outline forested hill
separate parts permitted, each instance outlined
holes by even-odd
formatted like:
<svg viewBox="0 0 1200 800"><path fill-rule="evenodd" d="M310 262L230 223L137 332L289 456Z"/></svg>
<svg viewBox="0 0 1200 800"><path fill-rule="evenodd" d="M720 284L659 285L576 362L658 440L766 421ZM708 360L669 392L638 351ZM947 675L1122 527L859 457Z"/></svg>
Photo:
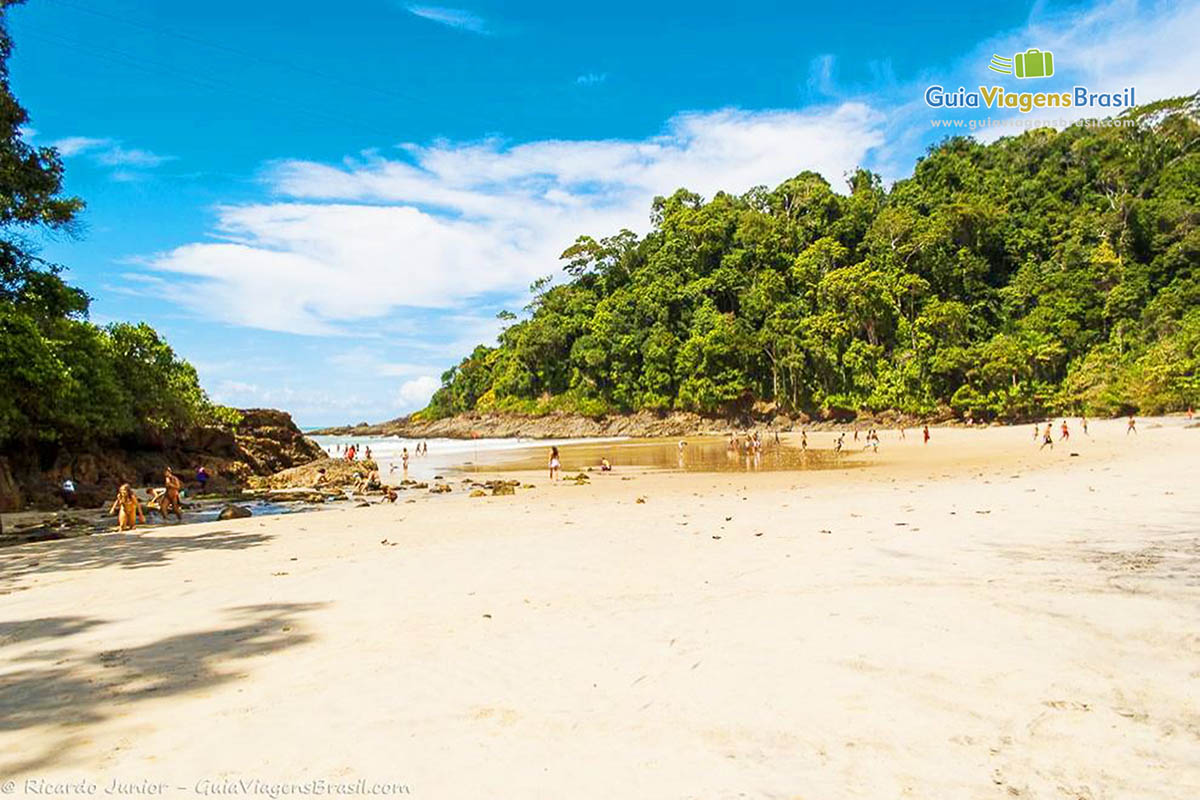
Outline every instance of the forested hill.
<svg viewBox="0 0 1200 800"><path fill-rule="evenodd" d="M985 145L966 138L946 139L916 163L913 175L885 191L878 176L861 169L849 178L849 194L836 194L822 176L806 171L771 190L756 187L740 197L721 193L707 201L684 189L652 203L652 231L643 239L626 230L604 238L581 237L562 256L571 281L551 287L549 277L534 284L528 319L502 314L510 322L495 347L482 345L450 371L420 418L433 418L471 410L541 413L559 410L592 414L653 408L729 413L756 401L773 402L784 410L891 409L924 415L946 406L978 418L1019 418L1048 412L1157 413L1200 401L1200 99L1200 94L1126 112L1134 127L1040 129Z"/></svg>

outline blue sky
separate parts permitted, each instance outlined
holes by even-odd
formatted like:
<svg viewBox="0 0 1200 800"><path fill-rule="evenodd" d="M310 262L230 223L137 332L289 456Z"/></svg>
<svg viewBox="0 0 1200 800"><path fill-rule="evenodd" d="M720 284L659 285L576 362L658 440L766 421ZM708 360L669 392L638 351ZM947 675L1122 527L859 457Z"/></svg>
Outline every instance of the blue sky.
<svg viewBox="0 0 1200 800"><path fill-rule="evenodd" d="M77 238L43 241L43 255L70 267L69 278L93 294L95 321L146 320L196 365L212 397L234 406L281 406L307 425L386 419L423 405L441 372L497 331L496 311L524 307L528 283L542 274L561 273L555 256L578 235L646 229L649 199L684 185L705 194L773 184L804 169L817 169L840 189L845 173L861 163L892 179L904 176L927 145L941 137L921 96L927 84L1031 88L986 71L987 58L1036 46L1055 51L1057 80L1112 90L1135 84L1139 102L1198 89L1200 3L988 3L986 15L970 4L655 4L478 3L442 5L371 0L183 4L130 0L34 0L8 13L17 49L11 65L13 86L32 116L27 139L59 146L67 166L67 188L89 202Z"/></svg>

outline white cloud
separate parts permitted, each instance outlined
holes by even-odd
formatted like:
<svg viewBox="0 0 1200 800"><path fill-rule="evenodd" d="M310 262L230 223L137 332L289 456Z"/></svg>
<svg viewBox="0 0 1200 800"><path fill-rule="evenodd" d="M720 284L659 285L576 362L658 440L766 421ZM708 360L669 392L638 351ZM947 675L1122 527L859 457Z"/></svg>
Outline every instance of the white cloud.
<svg viewBox="0 0 1200 800"><path fill-rule="evenodd" d="M717 190L743 191L757 184L774 184L804 169L814 169L836 181L882 141L883 116L863 104L851 103L810 112L726 110L679 115L660 135L641 140L539 141L510 147L496 140L462 144L406 145L407 159L366 158L337 166L298 160L278 164L268 176L275 192L295 199L289 202L218 208L217 242L188 244L153 259L154 268L188 277L175 296L180 302L234 324L301 333L326 334L343 331L347 322L383 317L406 306L452 310L484 295L521 293L536 276L559 272L558 254L580 234L608 235L623 227L645 230L651 197L685 187L711 197Z"/></svg>
<svg viewBox="0 0 1200 800"><path fill-rule="evenodd" d="M576 79L577 84L585 86L591 86L603 83L607 80L607 73L598 73L591 72L579 75Z"/></svg>
<svg viewBox="0 0 1200 800"><path fill-rule="evenodd" d="M157 154L147 150L134 148L126 148L114 139L79 136L71 136L52 141L49 146L55 147L63 158L71 158L85 155L96 164L102 167L114 168L110 175L113 180L120 182L128 182L140 180L148 176L134 169L151 169L176 157Z"/></svg>
<svg viewBox="0 0 1200 800"><path fill-rule="evenodd" d="M173 159L175 157L160 155L143 149L128 149L115 145L96 154L96 161L102 165L110 166L154 167Z"/></svg>
<svg viewBox="0 0 1200 800"><path fill-rule="evenodd" d="M486 24L484 19L474 13L461 9L427 6L408 6L407 10L414 15L435 22L451 27L477 33L486 33Z"/></svg>
<svg viewBox="0 0 1200 800"><path fill-rule="evenodd" d="M397 395L398 408L403 411L409 411L424 408L433 394L441 385L439 380L431 376L422 376L402 383Z"/></svg>
<svg viewBox="0 0 1200 800"><path fill-rule="evenodd" d="M79 136L69 136L50 142L50 146L56 148L62 157L67 158L110 145L112 140L105 138L98 138Z"/></svg>

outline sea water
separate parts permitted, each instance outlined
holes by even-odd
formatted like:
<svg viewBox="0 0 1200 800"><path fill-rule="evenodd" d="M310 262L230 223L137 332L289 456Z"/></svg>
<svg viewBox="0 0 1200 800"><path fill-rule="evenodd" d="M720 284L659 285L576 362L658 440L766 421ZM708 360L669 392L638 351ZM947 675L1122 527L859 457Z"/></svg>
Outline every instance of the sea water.
<svg viewBox="0 0 1200 800"><path fill-rule="evenodd" d="M618 443L627 437L559 439L503 438L453 439L446 438L412 439L395 436L317 436L309 436L332 457L339 457L349 445L356 445L358 458L365 458L366 449L370 447L372 458L378 463L381 478L397 480L403 476L403 452L406 448L409 454L408 477L415 480L428 480L439 475L500 468L507 462L547 453L552 445L562 447L581 444ZM416 455L417 445L423 442L428 446L428 455Z"/></svg>
<svg viewBox="0 0 1200 800"><path fill-rule="evenodd" d="M417 440L391 436L311 436L332 457L338 457L338 446L357 445L360 459L368 446L385 482L403 477L402 452L407 448L409 455L408 478L427 481L438 475L461 475L465 473L547 469L550 447L558 446L563 472L575 472L598 467L604 457L615 467L639 467L696 472L803 470L841 468L859 465L849 452L835 453L831 450L803 449L786 444L767 442L756 452L739 448L731 450L727 438L715 436L688 436L682 449L677 438L632 438L628 437L541 439L515 438L443 439ZM428 456L416 456L416 445L422 441L428 442Z"/></svg>

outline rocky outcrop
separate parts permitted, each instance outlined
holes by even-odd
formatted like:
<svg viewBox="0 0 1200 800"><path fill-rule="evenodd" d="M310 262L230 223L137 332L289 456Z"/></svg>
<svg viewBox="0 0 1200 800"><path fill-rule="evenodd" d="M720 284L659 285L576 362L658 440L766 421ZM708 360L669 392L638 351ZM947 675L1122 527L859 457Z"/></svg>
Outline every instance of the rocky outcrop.
<svg viewBox="0 0 1200 800"><path fill-rule="evenodd" d="M234 435L236 447L254 475L267 475L299 465L308 463L326 456L322 448L302 433L287 412L270 409L247 409L241 411L242 419Z"/></svg>
<svg viewBox="0 0 1200 800"><path fill-rule="evenodd" d="M289 489L297 487L336 488L355 485L361 478L378 469L377 463L373 460L348 461L344 459L324 457L301 465L282 470L266 476L252 478L249 483L256 488L275 489Z"/></svg>
<svg viewBox="0 0 1200 800"><path fill-rule="evenodd" d="M145 432L120 441L95 446L49 445L0 453L0 511L14 511L30 507L52 509L64 505L59 486L68 477L76 484L75 504L80 507L96 507L111 500L119 484L162 485L164 469L171 466L188 487L198 488L194 482L195 469L203 464L210 476L208 491L231 490L245 485L253 475L269 475L325 456L320 446L305 437L287 412L268 409L241 410L242 419L236 427L202 426L179 432Z"/></svg>

